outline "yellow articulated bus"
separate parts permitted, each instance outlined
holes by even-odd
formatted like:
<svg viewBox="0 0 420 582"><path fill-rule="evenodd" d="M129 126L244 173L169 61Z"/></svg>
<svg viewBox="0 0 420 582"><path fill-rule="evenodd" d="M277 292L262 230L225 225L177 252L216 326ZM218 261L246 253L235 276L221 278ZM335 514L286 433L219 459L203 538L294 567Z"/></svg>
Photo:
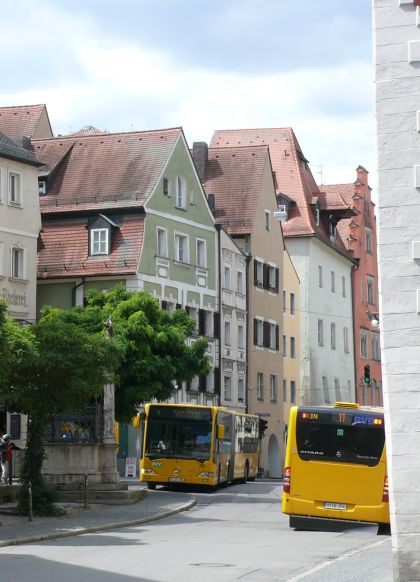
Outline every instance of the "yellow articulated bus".
<svg viewBox="0 0 420 582"><path fill-rule="evenodd" d="M254 480L257 474L259 461L259 420L258 416L239 413L222 407L181 404L146 404L142 420L143 438L142 457L140 463L140 480L146 482L149 489L153 489L158 485L179 485L183 484L202 485L215 489L220 486L236 480Z"/></svg>
<svg viewBox="0 0 420 582"><path fill-rule="evenodd" d="M289 516L290 527L305 529L318 529L326 520L339 520L379 524L379 533L385 533L389 527L388 479L387 474L383 408L361 407L357 404L336 402L334 406L324 407L295 406L291 407L286 450L282 503L282 511Z"/></svg>

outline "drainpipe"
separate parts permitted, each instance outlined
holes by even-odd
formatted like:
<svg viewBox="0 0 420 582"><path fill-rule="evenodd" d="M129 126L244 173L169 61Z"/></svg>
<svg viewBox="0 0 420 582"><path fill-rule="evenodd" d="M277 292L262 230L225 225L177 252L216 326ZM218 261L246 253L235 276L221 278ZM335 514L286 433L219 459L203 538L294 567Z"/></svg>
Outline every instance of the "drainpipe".
<svg viewBox="0 0 420 582"><path fill-rule="evenodd" d="M219 376L219 406L221 405L222 383L221 378L222 380L222 358L221 341L222 315L222 297L221 262L221 224L216 224L217 238L217 249L218 271L218 298L219 320L219 336L218 340L219 346L218 360Z"/></svg>
<svg viewBox="0 0 420 582"><path fill-rule="evenodd" d="M82 279L80 283L75 285L72 289L72 306L74 307L76 304L76 290L85 283L85 277L82 277Z"/></svg>
<svg viewBox="0 0 420 582"><path fill-rule="evenodd" d="M354 363L355 367L354 371L355 377L355 402L357 402L358 377L357 372L357 367L358 369L357 362L356 330L355 311L355 274L359 267L360 262L357 258L357 262L352 266L351 273L351 284L352 306L352 311L353 333L353 339L354 359Z"/></svg>
<svg viewBox="0 0 420 582"><path fill-rule="evenodd" d="M250 286L249 283L249 266L252 258L251 254L247 252L246 255L246 272L245 276L246 284L246 332L245 336L246 370L245 395L245 412L248 413L249 411L249 335L250 331L249 324L250 326L249 319Z"/></svg>

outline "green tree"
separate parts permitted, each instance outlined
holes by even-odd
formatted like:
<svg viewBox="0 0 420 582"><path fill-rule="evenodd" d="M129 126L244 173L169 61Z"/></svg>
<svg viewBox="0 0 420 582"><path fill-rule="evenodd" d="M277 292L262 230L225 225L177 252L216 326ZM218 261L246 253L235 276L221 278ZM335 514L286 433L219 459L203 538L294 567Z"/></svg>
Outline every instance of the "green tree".
<svg viewBox="0 0 420 582"><path fill-rule="evenodd" d="M105 319L112 319L112 337L122 356L115 370L116 400L116 419L129 422L137 412L139 406L152 399L165 400L174 392L174 381L190 380L194 377L208 374L210 367L206 354L207 340L200 338L189 341L194 334L196 325L193 319L182 309L169 312L160 308L158 300L145 293L130 292L119 286L106 293L91 290L88 295L86 311L86 320L91 322L92 330L98 330Z"/></svg>
<svg viewBox="0 0 420 582"><path fill-rule="evenodd" d="M51 493L45 485L41 472L44 455L43 439L46 427L57 414L81 410L95 397L101 393L104 383L109 380L109 369L116 366L119 354L118 347L106 338L105 329L94 331L85 319L83 310L76 309L67 311L49 308L45 309L38 324L32 326L22 327L5 314L5 304L0 306L0 356L1 360L0 391L4 402L10 410L28 414L28 431L18 498L18 507L23 514L28 512L28 487L31 482L34 512L40 514L55 513Z"/></svg>

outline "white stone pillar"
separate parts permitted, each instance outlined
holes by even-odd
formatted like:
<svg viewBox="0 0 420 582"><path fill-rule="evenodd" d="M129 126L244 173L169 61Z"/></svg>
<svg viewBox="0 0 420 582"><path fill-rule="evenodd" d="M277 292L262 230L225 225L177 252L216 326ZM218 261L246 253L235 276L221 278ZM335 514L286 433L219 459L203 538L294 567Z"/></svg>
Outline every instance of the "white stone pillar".
<svg viewBox="0 0 420 582"><path fill-rule="evenodd" d="M420 185L418 167L420 163L420 29L419 8L415 8L415 0L373 0L373 9L375 41L376 120L378 167L378 252L382 364L388 462L394 578L398 582L420 581L420 253Z"/></svg>

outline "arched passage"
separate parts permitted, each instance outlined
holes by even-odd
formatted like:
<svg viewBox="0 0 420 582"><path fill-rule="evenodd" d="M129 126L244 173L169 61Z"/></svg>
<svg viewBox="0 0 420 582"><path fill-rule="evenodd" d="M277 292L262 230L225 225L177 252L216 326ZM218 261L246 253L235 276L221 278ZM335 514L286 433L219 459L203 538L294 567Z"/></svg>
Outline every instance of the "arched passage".
<svg viewBox="0 0 420 582"><path fill-rule="evenodd" d="M274 433L270 435L268 446L269 475L272 478L278 478L282 477L283 471L283 466L280 448L276 435Z"/></svg>

